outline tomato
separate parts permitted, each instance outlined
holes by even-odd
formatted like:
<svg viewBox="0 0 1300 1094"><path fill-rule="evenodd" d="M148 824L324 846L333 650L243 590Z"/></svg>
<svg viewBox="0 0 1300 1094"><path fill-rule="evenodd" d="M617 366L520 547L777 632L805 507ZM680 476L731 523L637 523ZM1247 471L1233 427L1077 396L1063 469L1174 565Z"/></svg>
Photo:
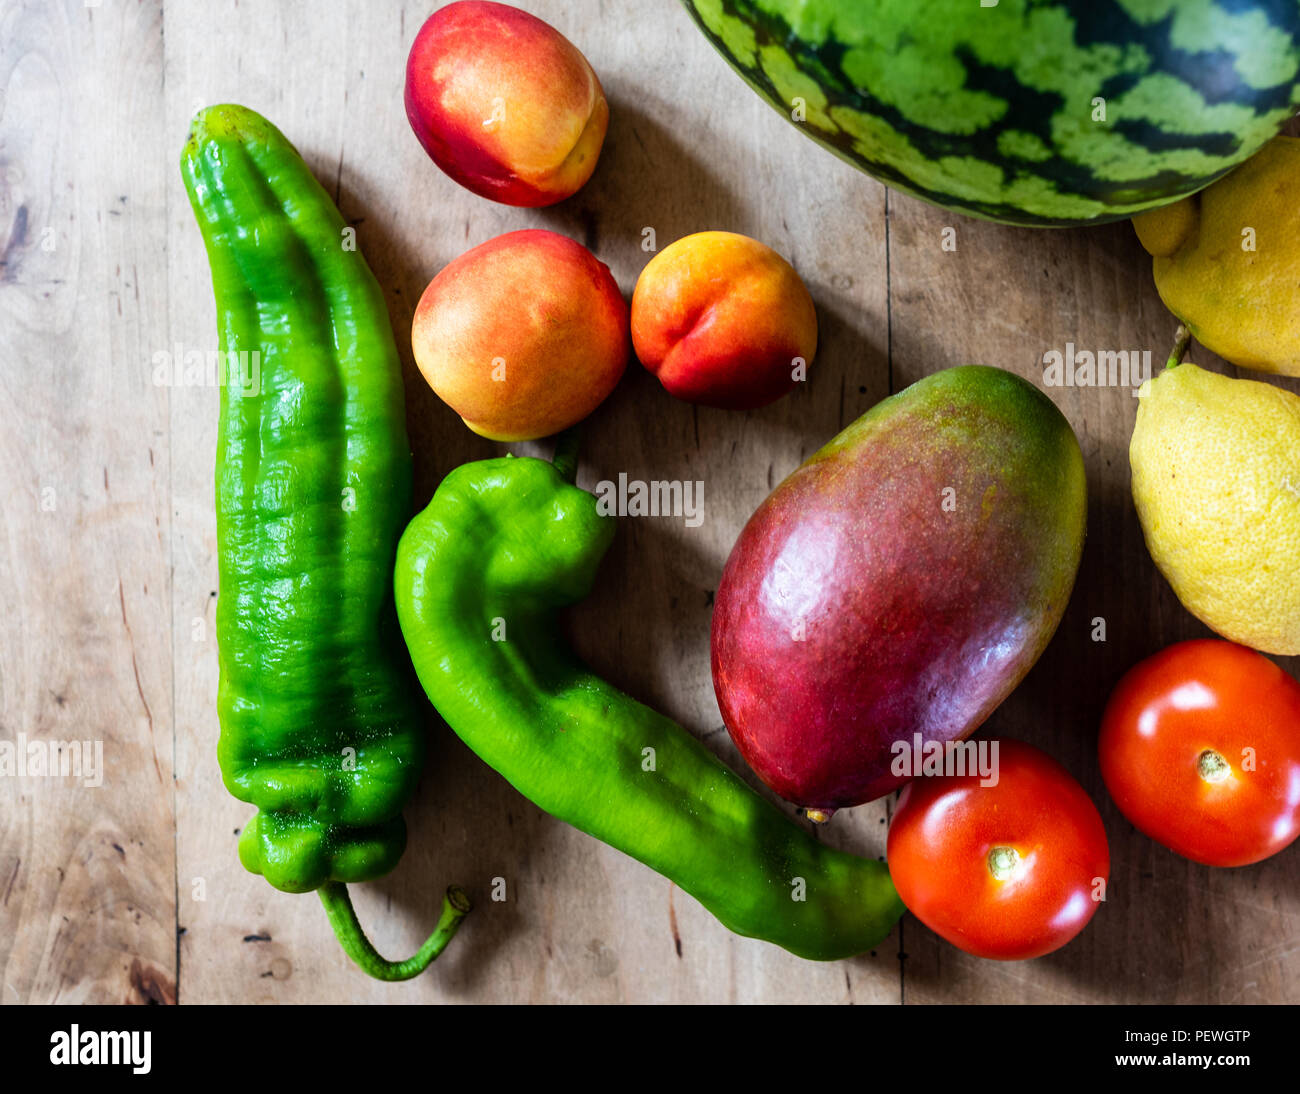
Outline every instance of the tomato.
<svg viewBox="0 0 1300 1094"><path fill-rule="evenodd" d="M927 776L915 779L904 788L888 833L887 858L895 886L908 909L930 929L966 952L982 957L1013 961L1040 956L1063 946L1083 929L1104 897L1109 871L1108 844L1100 815L1085 791L1060 764L1038 749L1016 740L999 739L995 764L996 785L982 786L980 774Z"/></svg>
<svg viewBox="0 0 1300 1094"><path fill-rule="evenodd" d="M1146 835L1193 861L1213 866L1239 866L1257 862L1280 851L1300 835L1300 684L1262 654L1225 640L1204 639L1178 643L1139 663L1122 678L1112 694L1103 717L1099 746L1102 775L1110 794L1123 814Z"/></svg>

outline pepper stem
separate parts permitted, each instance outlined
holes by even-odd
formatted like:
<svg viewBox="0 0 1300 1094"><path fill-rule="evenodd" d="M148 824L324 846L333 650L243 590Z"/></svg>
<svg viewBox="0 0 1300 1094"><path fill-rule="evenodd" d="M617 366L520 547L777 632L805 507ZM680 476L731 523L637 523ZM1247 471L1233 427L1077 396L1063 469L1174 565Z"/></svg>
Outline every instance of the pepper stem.
<svg viewBox="0 0 1300 1094"><path fill-rule="evenodd" d="M375 950L360 925L345 884L338 882L327 882L318 889L321 901L340 944L349 957L368 975L383 981L400 981L409 979L424 971L440 954L455 934L461 921L471 908L467 893L455 885L449 887L444 897L441 915L434 931L416 953L406 960L396 962L385 959Z"/></svg>
<svg viewBox="0 0 1300 1094"><path fill-rule="evenodd" d="M1165 369L1171 369L1180 365L1188 349L1191 339L1191 334L1186 325L1180 324L1176 332L1174 346L1165 364Z"/></svg>
<svg viewBox="0 0 1300 1094"><path fill-rule="evenodd" d="M552 461L553 465L563 480L571 484L575 481L576 477L580 439L580 431L578 426L574 425L563 431L558 435Z"/></svg>

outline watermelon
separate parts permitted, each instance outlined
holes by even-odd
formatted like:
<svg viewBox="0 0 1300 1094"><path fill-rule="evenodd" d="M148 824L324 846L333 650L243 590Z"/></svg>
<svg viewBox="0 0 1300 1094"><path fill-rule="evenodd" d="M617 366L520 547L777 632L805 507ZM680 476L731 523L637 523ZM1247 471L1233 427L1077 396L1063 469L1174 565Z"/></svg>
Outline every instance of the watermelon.
<svg viewBox="0 0 1300 1094"><path fill-rule="evenodd" d="M1295 113L1300 100L1300 0L983 0L885 0L682 0L706 35L749 83L802 129L835 153L891 186L952 210L1011 224L1061 226L1116 220L1181 198L1210 184L1257 151Z"/></svg>

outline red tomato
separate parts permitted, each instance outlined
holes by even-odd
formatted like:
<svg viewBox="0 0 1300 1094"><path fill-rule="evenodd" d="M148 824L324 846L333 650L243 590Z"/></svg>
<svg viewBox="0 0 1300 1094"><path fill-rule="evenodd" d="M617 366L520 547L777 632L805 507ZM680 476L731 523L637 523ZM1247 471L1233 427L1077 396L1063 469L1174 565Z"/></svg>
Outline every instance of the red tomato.
<svg viewBox="0 0 1300 1094"><path fill-rule="evenodd" d="M1018 740L999 739L995 770L997 785L982 786L979 774L933 776L914 779L904 788L888 834L887 857L892 877L905 906L925 925L967 953L1006 961L1037 957L1061 947L1083 929L1104 897L1109 870L1108 844L1100 815L1084 790L1063 767L1043 752Z"/></svg>
<svg viewBox="0 0 1300 1094"><path fill-rule="evenodd" d="M1211 866L1242 866L1267 858L1290 844L1300 832L1300 684L1263 655L1240 645L1213 638L1178 643L1139 663L1117 684L1104 714L1099 743L1102 776L1119 810L1141 831L1182 856Z"/></svg>

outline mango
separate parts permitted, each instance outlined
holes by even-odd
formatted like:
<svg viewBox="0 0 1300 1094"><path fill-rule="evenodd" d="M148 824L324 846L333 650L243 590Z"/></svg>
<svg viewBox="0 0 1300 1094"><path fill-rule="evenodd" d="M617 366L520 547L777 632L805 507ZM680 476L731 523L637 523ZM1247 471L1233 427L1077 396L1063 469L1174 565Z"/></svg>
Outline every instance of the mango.
<svg viewBox="0 0 1300 1094"><path fill-rule="evenodd" d="M1085 536L1086 486L1080 446L1066 418L1039 389L1007 371L983 366L961 366L936 373L876 405L785 479L752 515L731 551L716 595L711 637L712 678L725 725L744 758L769 787L816 818L886 795L908 780L903 758L915 745L962 740L976 730L1014 689L1044 650L1060 622L1076 577Z"/></svg>

